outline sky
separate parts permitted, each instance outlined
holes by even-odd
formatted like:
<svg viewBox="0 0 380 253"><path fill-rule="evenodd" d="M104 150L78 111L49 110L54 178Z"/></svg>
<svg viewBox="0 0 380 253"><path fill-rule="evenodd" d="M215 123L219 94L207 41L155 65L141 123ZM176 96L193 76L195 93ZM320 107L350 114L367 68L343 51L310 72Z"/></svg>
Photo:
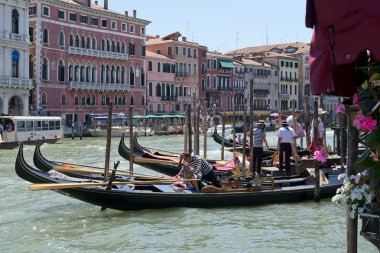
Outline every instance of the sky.
<svg viewBox="0 0 380 253"><path fill-rule="evenodd" d="M147 34L164 36L172 33L178 31L189 40L207 46L210 51L218 51L224 53L240 48L252 46L268 45L281 43L302 42L310 42L312 33L312 30L305 27L305 18L306 0L194 0L190 1L168 0L109 0L109 9L122 13L127 10L131 16L133 10L137 10L137 17L143 19L151 21L147 28ZM99 4L103 4L103 0L99 0Z"/></svg>

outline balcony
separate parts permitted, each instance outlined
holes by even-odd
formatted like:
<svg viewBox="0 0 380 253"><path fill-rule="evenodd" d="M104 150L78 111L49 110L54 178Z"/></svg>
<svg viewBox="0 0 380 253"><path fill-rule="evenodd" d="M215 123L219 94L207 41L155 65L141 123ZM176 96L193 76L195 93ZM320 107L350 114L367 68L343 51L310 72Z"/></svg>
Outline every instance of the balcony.
<svg viewBox="0 0 380 253"><path fill-rule="evenodd" d="M229 87L218 87L218 89L216 90L221 91L233 91L233 89Z"/></svg>
<svg viewBox="0 0 380 253"><path fill-rule="evenodd" d="M29 36L27 35L22 35L18 34L10 33L3 32L2 35L0 32L0 38L7 40L9 40L21 42L25 42L29 43Z"/></svg>
<svg viewBox="0 0 380 253"><path fill-rule="evenodd" d="M161 101L177 101L177 97L173 96L162 96Z"/></svg>
<svg viewBox="0 0 380 253"><path fill-rule="evenodd" d="M290 95L288 94L280 94L280 98L283 99L289 99L290 97Z"/></svg>
<svg viewBox="0 0 380 253"><path fill-rule="evenodd" d="M188 77L189 75L189 73L182 71L176 71L175 73L175 77Z"/></svg>
<svg viewBox="0 0 380 253"><path fill-rule="evenodd" d="M83 56L98 57L105 58L123 60L128 60L128 54L124 53L109 52L107 51L95 50L83 48L73 47L69 47L68 51L70 55L71 54L81 55Z"/></svg>
<svg viewBox="0 0 380 253"><path fill-rule="evenodd" d="M270 93L269 89L254 89L254 93L257 94L266 95Z"/></svg>
<svg viewBox="0 0 380 253"><path fill-rule="evenodd" d="M109 91L129 91L131 88L129 84L114 84L94 83L90 83L80 82L71 81L68 85L68 89L73 89L90 90Z"/></svg>
<svg viewBox="0 0 380 253"><path fill-rule="evenodd" d="M189 96L178 96L177 98L177 102L182 103L191 103L191 97Z"/></svg>
<svg viewBox="0 0 380 253"><path fill-rule="evenodd" d="M254 106L253 109L256 110L269 110L269 105L267 106Z"/></svg>
<svg viewBox="0 0 380 253"><path fill-rule="evenodd" d="M7 77L0 77L0 87L5 88L18 88L27 89L31 89L33 86L32 80L28 79L13 78Z"/></svg>

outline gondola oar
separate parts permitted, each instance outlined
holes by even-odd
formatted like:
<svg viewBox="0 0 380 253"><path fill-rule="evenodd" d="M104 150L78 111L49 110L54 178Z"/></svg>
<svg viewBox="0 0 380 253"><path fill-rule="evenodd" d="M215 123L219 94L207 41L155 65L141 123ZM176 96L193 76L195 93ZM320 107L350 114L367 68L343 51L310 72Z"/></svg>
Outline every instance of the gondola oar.
<svg viewBox="0 0 380 253"><path fill-rule="evenodd" d="M32 191L43 190L56 190L60 189L77 188L85 187L104 186L108 186L108 182L93 182L89 183L50 183L34 184L30 184L28 188ZM180 181L182 182L191 181L197 181L200 179L193 179L179 180L172 179L168 180L161 180L139 181L132 181L116 182L112 182L112 185L124 185L131 184L138 185L159 184L165 184L172 183Z"/></svg>
<svg viewBox="0 0 380 253"><path fill-rule="evenodd" d="M167 164L178 164L178 162L176 161L165 160L159 159L145 158L135 157L134 160L134 162L139 163L149 163L156 164L154 163Z"/></svg>
<svg viewBox="0 0 380 253"><path fill-rule="evenodd" d="M97 174L102 175L105 173L102 171L90 170L88 169L76 168L60 166L55 166L54 165L53 170L60 172L69 172L76 173L93 174ZM125 171L116 170L116 175L119 176L132 176L136 178L149 178L153 179L157 178L157 179L161 178L165 178L162 176L138 175L138 174Z"/></svg>
<svg viewBox="0 0 380 253"><path fill-rule="evenodd" d="M116 178L115 174L116 176L117 167L119 166L120 162L121 161L116 161L118 162L114 163L114 167L111 174L109 178L108 184L106 188L106 190L107 190L111 191L112 189L112 183L115 178ZM101 209L101 211L103 211L107 209L107 207L106 206L102 206Z"/></svg>

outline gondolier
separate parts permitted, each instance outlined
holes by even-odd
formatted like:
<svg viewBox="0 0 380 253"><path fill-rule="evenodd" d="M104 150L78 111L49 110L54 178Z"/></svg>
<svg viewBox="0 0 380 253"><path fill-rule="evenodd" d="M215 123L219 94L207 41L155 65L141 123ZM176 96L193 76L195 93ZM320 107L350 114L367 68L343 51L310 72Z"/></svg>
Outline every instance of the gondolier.
<svg viewBox="0 0 380 253"><path fill-rule="evenodd" d="M186 163L188 167L192 168L197 178L201 178L201 180L205 180L209 181L215 186L221 189L221 185L214 172L211 165L205 160L201 157L197 155L193 156L191 154L187 153L183 153L182 155L184 163ZM182 174L186 167L185 165L178 174Z"/></svg>

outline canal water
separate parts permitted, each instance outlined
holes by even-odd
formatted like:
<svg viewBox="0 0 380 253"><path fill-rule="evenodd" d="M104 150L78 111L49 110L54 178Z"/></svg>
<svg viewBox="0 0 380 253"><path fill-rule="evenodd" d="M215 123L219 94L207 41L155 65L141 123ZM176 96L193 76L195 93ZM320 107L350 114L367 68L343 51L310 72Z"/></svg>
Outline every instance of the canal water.
<svg viewBox="0 0 380 253"><path fill-rule="evenodd" d="M57 252L199 252L277 252L281 253L292 252L346 252L346 216L344 208L333 204L329 198L318 203L308 201L299 203L266 205L255 207L211 208L207 209L197 208L174 208L158 210L148 210L124 212L112 210L100 211L100 207L94 206L51 191L32 192L28 190L28 182L21 179L15 174L14 165L17 149L0 151L0 252ZM55 144L43 144L42 149L44 156L51 160L62 161L100 166L104 166L105 148L106 140L101 138L85 138L81 140L64 139ZM183 148L183 135L177 136L164 136L140 137L139 142L145 146L181 152ZM112 138L111 161L121 161L120 168L128 169L128 162L118 155L117 149L119 138ZM358 252L369 253L379 252L372 245L358 235ZM208 154L210 158L220 158L220 146L208 137ZM26 146L25 157L31 165L34 146ZM268 132L269 145L276 145L275 133ZM134 172L158 174L147 169L136 166ZM231 153L226 152L226 158L231 157Z"/></svg>

